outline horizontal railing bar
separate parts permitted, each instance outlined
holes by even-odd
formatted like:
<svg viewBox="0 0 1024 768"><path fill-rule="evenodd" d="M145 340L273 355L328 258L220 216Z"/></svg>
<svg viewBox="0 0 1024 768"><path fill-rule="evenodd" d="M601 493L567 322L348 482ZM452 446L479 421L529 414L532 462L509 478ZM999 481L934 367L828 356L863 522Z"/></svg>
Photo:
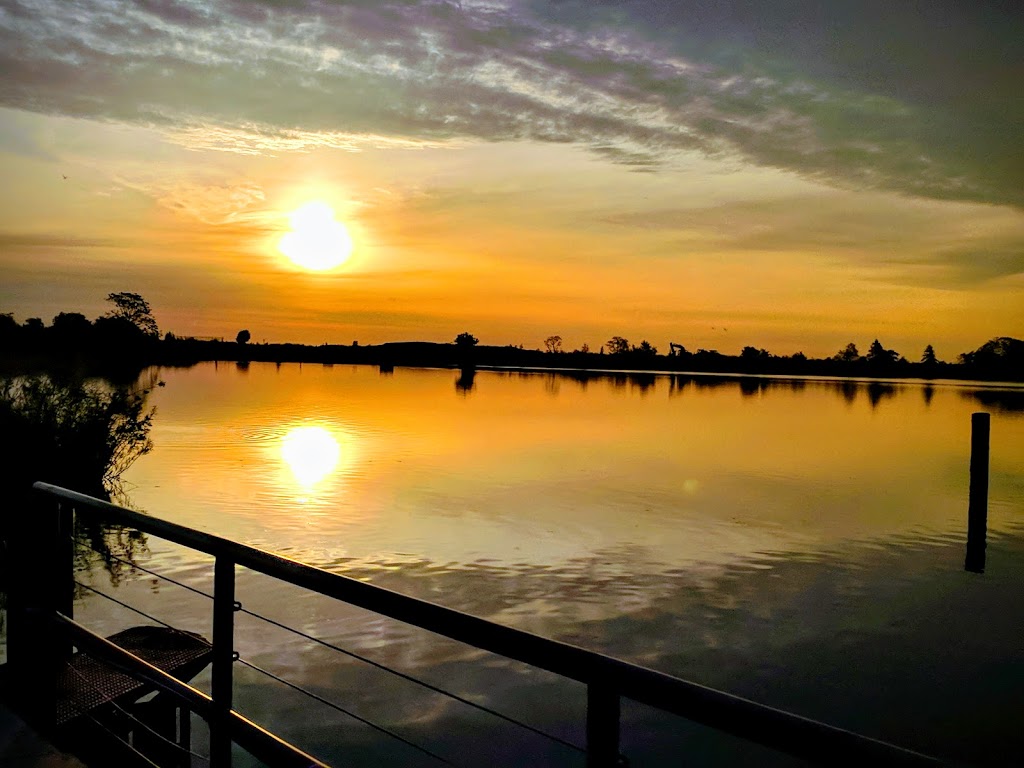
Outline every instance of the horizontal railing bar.
<svg viewBox="0 0 1024 768"><path fill-rule="evenodd" d="M911 766L939 765L939 761L919 753L582 648L503 625L309 565L224 538L121 507L53 485L37 482L34 489L153 535L215 556L226 555L238 564L301 587L431 631L438 634L587 684L594 682L625 697L788 754L834 765L860 765L867 761L874 765Z"/></svg>
<svg viewBox="0 0 1024 768"><path fill-rule="evenodd" d="M68 631L74 644L84 651L107 663L117 666L155 686L176 696L187 703L191 709L208 721L218 716L213 707L212 699L204 693L140 658L61 613L55 613L54 618L57 624ZM228 713L232 739L258 759L276 766L293 766L297 768L331 768L327 765L311 756L232 710Z"/></svg>

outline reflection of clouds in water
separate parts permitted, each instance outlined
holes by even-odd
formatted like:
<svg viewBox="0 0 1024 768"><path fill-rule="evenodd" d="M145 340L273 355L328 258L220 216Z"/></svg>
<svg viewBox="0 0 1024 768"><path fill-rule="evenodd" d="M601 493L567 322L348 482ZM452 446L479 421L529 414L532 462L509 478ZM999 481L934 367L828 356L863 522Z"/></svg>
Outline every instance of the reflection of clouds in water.
<svg viewBox="0 0 1024 768"><path fill-rule="evenodd" d="M1024 598L1024 528L993 539L990 554L1002 567L983 581L961 570L963 542L947 535L865 540L838 550L809 550L801 555L770 553L714 572L658 571L641 548L614 548L557 568L533 565L497 566L483 563L457 568L430 562L336 564L346 575L628 660L950 759L966 760L983 753L994 764L1007 763L1019 744L1015 714L1024 704L1024 687L1006 685L1024 678L1017 652L1017 613L1006 609ZM287 623L302 626L302 616L316 616L315 635L581 743L585 693L581 686L405 625L315 596L281 599L283 591L251 582L249 601ZM494 764L490 750L507 750L502 764L566 765L570 756L549 754L514 729L365 665L349 661L298 641L282 654L270 638L240 633L260 663L290 672L293 679L331 699L359 703L360 713L470 764ZM637 764L667 765L682 734L693 735L684 721L646 710L624 719L624 736L632 736L627 754ZM308 734L325 745L317 754L343 753L345 739L325 720ZM741 751L720 764L768 764L731 741L723 749ZM948 723L983 722L985 729L948 729ZM250 695L266 695L258 686Z"/></svg>

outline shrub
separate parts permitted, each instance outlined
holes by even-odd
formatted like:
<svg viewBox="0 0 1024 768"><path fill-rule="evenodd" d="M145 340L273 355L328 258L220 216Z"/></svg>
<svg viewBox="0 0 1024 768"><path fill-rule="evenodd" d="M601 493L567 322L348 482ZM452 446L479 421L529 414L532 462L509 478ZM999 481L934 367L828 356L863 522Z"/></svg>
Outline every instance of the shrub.
<svg viewBox="0 0 1024 768"><path fill-rule="evenodd" d="M146 403L149 389L132 386L115 386L96 380L57 380L43 374L0 380L0 431L8 445L7 459L0 467L0 486L18 496L27 492L32 482L41 480L93 495L106 495L117 489L120 476L140 457L152 449L149 433L154 412Z"/></svg>

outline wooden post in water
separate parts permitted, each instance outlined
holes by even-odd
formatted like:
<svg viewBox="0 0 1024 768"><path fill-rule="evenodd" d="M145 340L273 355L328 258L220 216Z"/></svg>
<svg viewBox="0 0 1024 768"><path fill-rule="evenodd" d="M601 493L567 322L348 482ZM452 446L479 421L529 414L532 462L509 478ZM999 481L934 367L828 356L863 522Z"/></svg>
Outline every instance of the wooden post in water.
<svg viewBox="0 0 1024 768"><path fill-rule="evenodd" d="M972 414L970 474L967 547L965 561L965 570L977 573L983 573L985 568L988 503L990 440L990 413L980 412Z"/></svg>

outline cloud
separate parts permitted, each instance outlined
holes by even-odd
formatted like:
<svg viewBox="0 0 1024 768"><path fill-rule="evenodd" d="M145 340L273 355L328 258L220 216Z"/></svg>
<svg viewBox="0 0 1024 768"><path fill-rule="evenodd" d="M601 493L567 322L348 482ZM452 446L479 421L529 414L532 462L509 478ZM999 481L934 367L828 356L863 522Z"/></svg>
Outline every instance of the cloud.
<svg viewBox="0 0 1024 768"><path fill-rule="evenodd" d="M676 247L666 258L701 257L725 250L769 257L797 252L841 262L874 279L901 285L924 285L944 289L964 289L1024 274L1024 220L1016 210L973 204L943 205L887 195L881 196L836 191L829 194L790 195L764 200L736 201L714 206L666 207L604 216L602 221L624 227L657 232L674 239Z"/></svg>
<svg viewBox="0 0 1024 768"><path fill-rule="evenodd" d="M974 287L1006 278L1014 278L1024 275L1024 234L1017 237L981 238L972 242L960 243L938 249L924 257L919 256L900 259L892 259L890 263L901 268L900 273L908 284L951 288Z"/></svg>
<svg viewBox="0 0 1024 768"><path fill-rule="evenodd" d="M97 248L126 247L130 244L124 240L105 238L83 237L68 235L58 235L42 233L25 233L0 231L0 250L23 248Z"/></svg>
<svg viewBox="0 0 1024 768"><path fill-rule="evenodd" d="M455 2L291 0L211 1L9 0L0 11L0 106L156 126L187 147L259 153L303 151L319 145L354 150L369 146L413 146L458 140L528 140L580 144L611 161L651 171L678 152L695 150L787 170L843 187L889 189L916 196L1024 205L1024 106L1017 94L1023 74L1021 50L1024 22L999 4L940 2L912 15L876 0L831 2L827 9L808 0L706 4L695 0L571 1L488 0Z"/></svg>
<svg viewBox="0 0 1024 768"><path fill-rule="evenodd" d="M443 146L443 142L368 134L360 134L331 131L315 131L291 129L269 129L265 126L253 125L237 125L232 127L204 124L187 124L180 128L168 130L167 135L171 141L192 149L224 151L247 155L260 155L307 151L317 148L327 148L353 152L369 149L422 149Z"/></svg>
<svg viewBox="0 0 1024 768"><path fill-rule="evenodd" d="M260 186L244 179L218 182L205 182L157 176L131 178L116 176L115 181L119 186L141 192L171 210L185 214L206 224L221 225L241 222L255 215L248 211L257 207L265 201L265 194Z"/></svg>

